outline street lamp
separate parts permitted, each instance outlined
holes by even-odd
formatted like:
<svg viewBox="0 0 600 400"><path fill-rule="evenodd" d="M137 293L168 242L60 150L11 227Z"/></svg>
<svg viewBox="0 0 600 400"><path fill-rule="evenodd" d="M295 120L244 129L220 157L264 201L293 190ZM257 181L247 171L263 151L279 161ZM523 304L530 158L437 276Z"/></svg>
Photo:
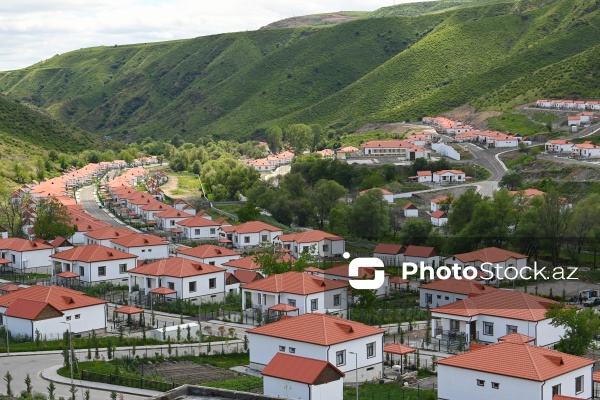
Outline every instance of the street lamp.
<svg viewBox="0 0 600 400"><path fill-rule="evenodd" d="M71 380L71 384L72 388L74 386L73 373L73 364L72 355L73 351L72 340L72 332L71 323L69 322L63 322L65 321L59 323L64 324L68 324L69 328L69 348L70 346L69 353L70 374Z"/></svg>
<svg viewBox="0 0 600 400"><path fill-rule="evenodd" d="M355 356L355 365L356 383L356 400L360 399L359 398L359 390L358 381L359 383L358 376L358 357L356 352L349 352L349 354L354 354Z"/></svg>
<svg viewBox="0 0 600 400"><path fill-rule="evenodd" d="M7 355L10 355L9 344L9 332L8 323L8 319L5 311L4 317L6 336Z"/></svg>

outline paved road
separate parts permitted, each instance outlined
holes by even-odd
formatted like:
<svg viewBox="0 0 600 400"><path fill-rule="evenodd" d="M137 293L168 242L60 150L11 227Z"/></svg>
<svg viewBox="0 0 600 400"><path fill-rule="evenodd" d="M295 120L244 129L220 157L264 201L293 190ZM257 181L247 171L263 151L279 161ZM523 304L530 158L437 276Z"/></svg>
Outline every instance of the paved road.
<svg viewBox="0 0 600 400"><path fill-rule="evenodd" d="M94 198L94 191L95 187L92 185L84 187L80 190L79 194L80 202L85 210L91 215L96 218L113 226L121 228L126 225L114 219L108 215L104 209L100 209Z"/></svg>
<svg viewBox="0 0 600 400"><path fill-rule="evenodd" d="M46 354L42 355L12 356L6 356L0 357L0 373L3 377L6 371L10 371L14 379L12 383L12 389L14 393L19 393L26 388L24 380L28 372L31 378L34 392L36 392L48 395L47 387L49 383L40 376L43 370L55 365L59 365L63 363L63 357L59 354ZM110 399L110 393L102 390L89 389L91 400L106 400ZM69 385L56 384L56 390L55 395L57 399L60 396L66 398L70 398ZM140 400L147 397L128 394L123 396L127 400ZM77 394L78 398L83 398L83 393L86 389L79 388ZM2 382L2 392L6 392L6 387L4 382ZM83 354L77 358L83 359L86 356ZM75 380L75 385L79 384L79 380Z"/></svg>

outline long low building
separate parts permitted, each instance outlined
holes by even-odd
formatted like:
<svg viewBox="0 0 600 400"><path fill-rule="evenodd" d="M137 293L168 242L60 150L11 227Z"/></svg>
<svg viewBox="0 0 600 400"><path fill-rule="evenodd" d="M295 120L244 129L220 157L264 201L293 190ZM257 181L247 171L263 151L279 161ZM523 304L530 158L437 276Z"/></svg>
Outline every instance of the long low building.
<svg viewBox="0 0 600 400"><path fill-rule="evenodd" d="M377 141L370 141L362 144L363 154L365 156L397 156L400 158L407 160L414 160L418 158L430 158L431 151L429 149L419 146L413 144L403 140L381 140Z"/></svg>

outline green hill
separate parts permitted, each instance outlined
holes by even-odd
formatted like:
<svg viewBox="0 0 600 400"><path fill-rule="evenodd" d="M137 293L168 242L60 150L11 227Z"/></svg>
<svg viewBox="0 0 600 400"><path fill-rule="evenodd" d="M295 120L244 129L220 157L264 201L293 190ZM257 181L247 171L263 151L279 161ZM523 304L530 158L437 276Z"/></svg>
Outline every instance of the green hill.
<svg viewBox="0 0 600 400"><path fill-rule="evenodd" d="M299 27L224 34L170 42L84 49L64 54L22 70L0 73L0 91L11 97L32 103L61 120L87 130L121 139L166 138L179 134L190 140L200 137L243 138L260 135L261 130L274 124L315 123L348 131L368 122L415 120L469 103L482 108L505 109L514 103L532 100L541 95L594 97L598 94L597 48L600 44L600 0L524 0L508 3L497 0L445 1L406 5L378 10L371 16L327 27ZM573 85L579 76L582 82Z"/></svg>

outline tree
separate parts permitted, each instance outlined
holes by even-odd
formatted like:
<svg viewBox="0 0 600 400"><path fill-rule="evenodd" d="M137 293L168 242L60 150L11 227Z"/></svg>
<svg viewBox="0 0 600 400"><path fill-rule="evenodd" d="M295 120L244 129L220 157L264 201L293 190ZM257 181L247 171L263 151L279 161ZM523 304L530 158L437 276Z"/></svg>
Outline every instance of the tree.
<svg viewBox="0 0 600 400"><path fill-rule="evenodd" d="M501 179L498 186L507 188L509 190L517 190L522 186L524 181L523 177L520 173L511 170L506 173Z"/></svg>
<svg viewBox="0 0 600 400"><path fill-rule="evenodd" d="M404 213L404 208L396 204L392 204L389 209L389 225L393 233L393 237L395 240L397 232L401 230Z"/></svg>
<svg viewBox="0 0 600 400"><path fill-rule="evenodd" d="M537 155L538 156L542 153L542 149L538 146L534 147L532 147L529 152L529 155L534 157L534 159L537 159Z"/></svg>
<svg viewBox="0 0 600 400"><path fill-rule="evenodd" d="M55 400L55 393L56 387L53 381L50 381L49 385L47 386L48 394L48 400Z"/></svg>
<svg viewBox="0 0 600 400"><path fill-rule="evenodd" d="M357 308L367 310L372 309L374 305L377 298L377 290L371 290L366 289L362 290L359 290L357 296L357 302L356 304Z"/></svg>
<svg viewBox="0 0 600 400"><path fill-rule="evenodd" d="M351 215L352 208L349 204L341 203L336 205L331 209L329 213L328 224L328 231L333 233L337 235L346 236L350 232L349 230Z"/></svg>
<svg viewBox="0 0 600 400"><path fill-rule="evenodd" d="M32 390L33 388L30 375L27 372L24 382L26 386L26 391L29 396L33 395L32 394Z"/></svg>
<svg viewBox="0 0 600 400"><path fill-rule="evenodd" d="M575 205L569 227L567 246L568 252L576 267L579 265L579 258L585 244L591 244L593 250L593 231L597 225L597 221L600 220L600 195L596 194L592 194L579 203Z"/></svg>
<svg viewBox="0 0 600 400"><path fill-rule="evenodd" d="M12 398L13 394L11 383L13 379L12 374L11 376L10 371L7 371L4 377L4 381L6 382L7 389L6 391L7 397Z"/></svg>
<svg viewBox="0 0 600 400"><path fill-rule="evenodd" d="M236 214L240 222L246 222L256 220L259 214L259 210L254 203L255 202L249 201L237 211Z"/></svg>
<svg viewBox="0 0 600 400"><path fill-rule="evenodd" d="M11 192L2 184L0 184L0 225L7 229L10 237L23 237L21 214L21 207L26 198L21 200L11 198Z"/></svg>
<svg viewBox="0 0 600 400"><path fill-rule="evenodd" d="M274 153L278 153L282 146L283 133L282 129L278 126L272 126L266 130L265 135L265 139L269 146L269 149Z"/></svg>
<svg viewBox="0 0 600 400"><path fill-rule="evenodd" d="M407 218L405 221L401 231L402 242L406 245L421 245L425 244L431 231L433 227L432 223L428 220L422 220L418 218Z"/></svg>
<svg viewBox="0 0 600 400"><path fill-rule="evenodd" d="M572 217L572 209L566 204L566 200L558 196L557 192L551 191L545 195L532 199L533 213L537 218L541 235L542 233L541 243L550 254L552 262L554 268L558 267L560 253L565 243Z"/></svg>
<svg viewBox="0 0 600 400"><path fill-rule="evenodd" d="M356 236L371 239L377 239L384 235L389 230L389 204L383 197L381 190L370 190L355 199L354 204L351 210L351 217L349 221L351 232Z"/></svg>
<svg viewBox="0 0 600 400"><path fill-rule="evenodd" d="M54 198L48 199L41 199L36 209L37 215L33 227L36 237L45 240L52 240L59 236L67 238L72 236L75 233L76 229L71 223L70 217L67 211L67 207Z"/></svg>
<svg viewBox="0 0 600 400"><path fill-rule="evenodd" d="M468 223L472 220L476 206L482 201L482 196L477 192L475 188L469 188L468 190L454 201L452 207L448 213L448 222L447 227L451 233L455 234L463 230Z"/></svg>
<svg viewBox="0 0 600 400"><path fill-rule="evenodd" d="M546 318L552 318L551 324L556 327L564 326L566 329L566 333L559 341L557 345L558 350L570 354L579 356L583 356L594 340L594 336L600 329L600 320L595 314L595 309L588 309L580 310L576 308L553 304L546 313Z"/></svg>
<svg viewBox="0 0 600 400"><path fill-rule="evenodd" d="M317 124L311 124L310 127L312 131L312 143L310 144L311 150L311 152L315 152L317 149L323 135L323 129L321 125Z"/></svg>
<svg viewBox="0 0 600 400"><path fill-rule="evenodd" d="M285 134L285 139L290 145L293 149L295 154L300 154L311 146L314 137L313 132L310 126L303 124L295 124L287 127Z"/></svg>
<svg viewBox="0 0 600 400"><path fill-rule="evenodd" d="M339 199L348 193L347 189L335 181L322 179L317 182L314 187L314 193L312 199L317 211L317 224L322 230L331 210L339 201Z"/></svg>

